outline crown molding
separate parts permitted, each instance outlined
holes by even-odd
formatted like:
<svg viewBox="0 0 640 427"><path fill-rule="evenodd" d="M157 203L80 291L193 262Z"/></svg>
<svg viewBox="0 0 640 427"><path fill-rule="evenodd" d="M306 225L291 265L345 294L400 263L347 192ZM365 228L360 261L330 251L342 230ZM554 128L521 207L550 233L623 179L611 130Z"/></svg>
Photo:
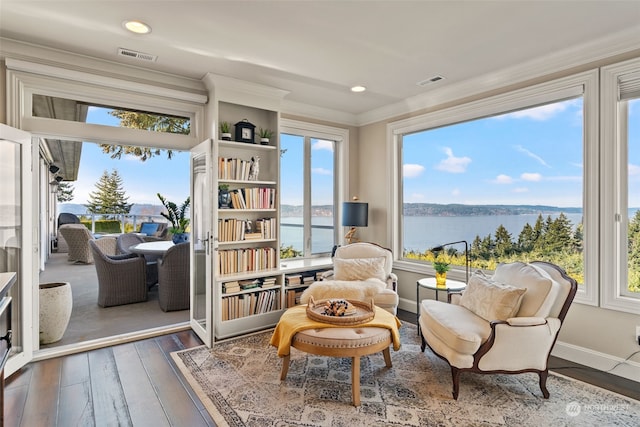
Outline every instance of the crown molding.
<svg viewBox="0 0 640 427"><path fill-rule="evenodd" d="M362 126L390 119L455 100L508 86L588 64L602 62L609 58L639 50L640 24L636 28L616 33L601 39L574 47L555 52L494 73L490 73L449 86L434 90L427 93L405 99L405 100L357 115L357 125Z"/></svg>
<svg viewBox="0 0 640 427"><path fill-rule="evenodd" d="M358 120L356 115L346 112L338 110L315 106L293 101L283 100L281 113L303 117L351 126L358 126Z"/></svg>

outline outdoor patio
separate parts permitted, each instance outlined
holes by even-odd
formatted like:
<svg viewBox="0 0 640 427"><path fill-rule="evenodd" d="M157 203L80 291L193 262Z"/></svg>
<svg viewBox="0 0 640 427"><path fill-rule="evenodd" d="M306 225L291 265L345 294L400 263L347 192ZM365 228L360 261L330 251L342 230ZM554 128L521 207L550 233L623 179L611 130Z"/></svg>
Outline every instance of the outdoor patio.
<svg viewBox="0 0 640 427"><path fill-rule="evenodd" d="M77 343L165 326L173 325L189 321L189 310L169 312L163 312L159 307L157 284L149 292L148 301L140 303L103 308L97 306L98 294L98 282L94 264L72 264L67 259L67 253L53 253L45 266L45 271L40 273L40 283L63 282L69 282L72 288L73 300L73 307L70 321L67 329L62 339L55 343L41 346L42 349Z"/></svg>

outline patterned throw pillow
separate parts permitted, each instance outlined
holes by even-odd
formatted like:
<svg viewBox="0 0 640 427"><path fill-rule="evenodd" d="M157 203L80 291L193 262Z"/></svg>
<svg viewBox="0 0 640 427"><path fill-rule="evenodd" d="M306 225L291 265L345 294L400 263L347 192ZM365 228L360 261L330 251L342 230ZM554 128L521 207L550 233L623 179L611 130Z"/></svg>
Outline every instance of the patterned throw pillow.
<svg viewBox="0 0 640 427"><path fill-rule="evenodd" d="M489 279L481 275L475 274L470 277L469 282L460 299L460 305L464 307L488 321L497 320L505 320L514 316L518 312L523 297L526 292L527 288L517 288L500 284Z"/></svg>
<svg viewBox="0 0 640 427"><path fill-rule="evenodd" d="M376 278L382 281L386 281L386 276L384 268L385 262L385 257L376 257L372 258L368 258L346 259L334 258L334 280L354 281L357 280L362 281L371 278Z"/></svg>

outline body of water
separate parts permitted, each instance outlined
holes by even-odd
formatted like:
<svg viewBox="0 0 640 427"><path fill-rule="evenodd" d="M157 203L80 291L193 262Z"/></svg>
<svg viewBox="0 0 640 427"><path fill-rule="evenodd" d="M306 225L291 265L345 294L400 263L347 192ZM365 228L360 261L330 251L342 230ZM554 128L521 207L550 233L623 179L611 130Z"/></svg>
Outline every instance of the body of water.
<svg viewBox="0 0 640 427"><path fill-rule="evenodd" d="M481 239L490 234L495 239L495 231L500 225L504 226L511 235L511 240L515 242L524 226L528 223L533 227L536 222L538 214L529 215L500 215L478 216L404 216L404 234L403 245L405 250L424 251L430 248L450 242L465 240L471 245L476 236L480 236ZM302 224L302 218L290 217L282 217L281 242L284 246L293 245L294 248L302 248L302 228L287 227L283 224ZM315 229L313 241L314 252L320 252L326 249L330 251L332 246L332 230ZM565 214L574 228L582 221L582 214ZM333 219L329 217L314 217L314 225L331 225ZM550 214L551 218L555 219L560 214ZM550 215L542 215L545 220ZM464 249L461 243L459 251Z"/></svg>

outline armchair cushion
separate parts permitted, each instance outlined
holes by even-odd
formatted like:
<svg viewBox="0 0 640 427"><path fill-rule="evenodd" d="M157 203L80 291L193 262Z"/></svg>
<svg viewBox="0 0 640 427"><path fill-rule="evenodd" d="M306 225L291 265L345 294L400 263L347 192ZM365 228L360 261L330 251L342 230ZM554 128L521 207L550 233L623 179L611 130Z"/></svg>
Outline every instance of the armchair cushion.
<svg viewBox="0 0 640 427"><path fill-rule="evenodd" d="M538 316L538 311L545 301L552 287L552 279L545 271L531 264L527 264L520 262L504 264L498 265L492 278L496 282L515 287L528 289L523 297L520 308L517 313L518 317Z"/></svg>
<svg viewBox="0 0 640 427"><path fill-rule="evenodd" d="M140 233L147 235L153 235L158 231L159 223L151 223L147 222L142 224L140 229Z"/></svg>
<svg viewBox="0 0 640 427"><path fill-rule="evenodd" d="M374 278L383 281L387 279L387 274L384 269L385 263L385 258L381 257L376 257L372 258L362 258L346 259L334 258L334 274L335 280L348 281L360 281Z"/></svg>
<svg viewBox="0 0 640 427"><path fill-rule="evenodd" d="M462 295L459 304L477 315L488 321L499 320L505 320L514 316L518 312L524 295L528 290L525 288L518 288L499 284L479 274L474 274L470 279L468 284Z"/></svg>

